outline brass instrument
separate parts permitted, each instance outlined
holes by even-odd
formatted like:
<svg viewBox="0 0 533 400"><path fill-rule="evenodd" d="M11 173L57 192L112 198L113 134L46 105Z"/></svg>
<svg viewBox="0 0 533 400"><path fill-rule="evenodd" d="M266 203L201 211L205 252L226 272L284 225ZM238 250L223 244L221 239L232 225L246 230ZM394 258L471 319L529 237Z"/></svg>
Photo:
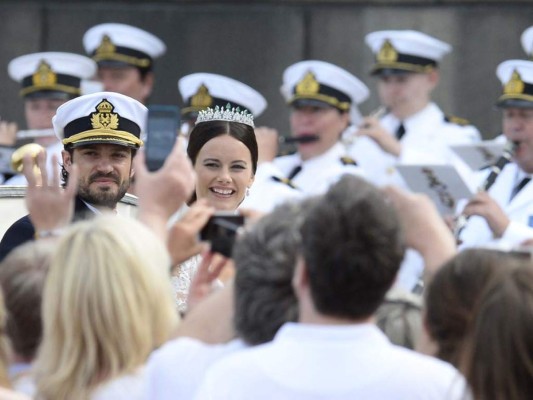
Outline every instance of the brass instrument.
<svg viewBox="0 0 533 400"><path fill-rule="evenodd" d="M11 157L11 166L13 170L19 173L22 173L23 165L23 160L26 154L30 154L32 158L33 162L34 173L36 176L38 181L40 181L41 173L36 161L37 155L45 150L43 147L35 143L31 143L24 145L14 151Z"/></svg>
<svg viewBox="0 0 533 400"><path fill-rule="evenodd" d="M494 183L506 164L510 162L513 156L516 149L516 143L512 141L507 141L502 154L498 159L491 167L491 171L485 180L479 188L478 191L488 191ZM457 241L461 233L465 227L468 221L469 217L461 213L456 219L454 229L454 235Z"/></svg>

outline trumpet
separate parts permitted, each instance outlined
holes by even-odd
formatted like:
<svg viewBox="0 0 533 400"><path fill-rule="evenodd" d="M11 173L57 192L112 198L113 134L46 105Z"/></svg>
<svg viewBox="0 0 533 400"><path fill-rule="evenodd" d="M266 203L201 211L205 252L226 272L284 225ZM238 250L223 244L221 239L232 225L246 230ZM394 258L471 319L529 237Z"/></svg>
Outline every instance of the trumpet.
<svg viewBox="0 0 533 400"><path fill-rule="evenodd" d="M368 124L364 124L359 127L353 125L346 129L342 136L342 142L346 148L350 147L356 141L357 137L356 133L359 128L368 128L369 126ZM380 106L369 114L368 117L371 117L379 119L389 112L388 108L384 106Z"/></svg>
<svg viewBox="0 0 533 400"><path fill-rule="evenodd" d="M11 157L11 168L18 173L22 173L23 167L23 160L26 154L30 154L32 158L33 164L33 171L37 178L37 182L41 180L41 172L37 164L36 158L39 153L46 150L43 147L35 143L31 143L24 145L14 151Z"/></svg>
<svg viewBox="0 0 533 400"><path fill-rule="evenodd" d="M491 170L485 181L479 187L478 191L488 191L494 183L506 164L510 162L513 156L517 146L517 143L512 141L507 141L501 156L497 160L491 167ZM456 222L454 228L454 237L458 240L460 235L468 222L469 216L466 216L463 212L456 218Z"/></svg>

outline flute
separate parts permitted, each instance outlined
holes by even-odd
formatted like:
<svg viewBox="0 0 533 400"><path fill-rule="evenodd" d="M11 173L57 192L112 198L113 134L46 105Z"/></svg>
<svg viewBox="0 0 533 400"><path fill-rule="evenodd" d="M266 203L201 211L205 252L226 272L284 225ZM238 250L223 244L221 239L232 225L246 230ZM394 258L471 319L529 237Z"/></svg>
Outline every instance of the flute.
<svg viewBox="0 0 533 400"><path fill-rule="evenodd" d="M479 188L478 191L488 191L494 183L506 164L510 162L518 144L512 141L507 141L502 154L492 166L489 174L486 179ZM469 216L467 216L462 212L456 219L456 223L454 229L454 235L457 241L460 235L468 222Z"/></svg>
<svg viewBox="0 0 533 400"><path fill-rule="evenodd" d="M282 136L278 137L278 143L281 144L303 143L311 143L319 140L319 136L315 135L303 135L305 136L293 137L288 137Z"/></svg>
<svg viewBox="0 0 533 400"><path fill-rule="evenodd" d="M18 131L16 134L17 139L21 139L36 138L51 136L55 136L55 133L53 129L28 129L30 130L26 130Z"/></svg>

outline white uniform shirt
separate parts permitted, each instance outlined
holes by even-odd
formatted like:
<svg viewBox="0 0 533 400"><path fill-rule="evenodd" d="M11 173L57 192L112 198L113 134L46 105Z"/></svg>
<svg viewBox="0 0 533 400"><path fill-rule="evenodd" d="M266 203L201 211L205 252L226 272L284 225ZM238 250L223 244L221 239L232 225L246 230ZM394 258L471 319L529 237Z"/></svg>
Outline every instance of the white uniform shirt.
<svg viewBox="0 0 533 400"><path fill-rule="evenodd" d="M479 216L472 216L468 221L460 236L460 240L462 241L461 248L480 246L494 246L508 249L519 245L524 241L528 239L533 239L533 182L531 181L520 190L510 202L509 199L514 188L519 182L523 175L516 163L510 163L505 166L488 192L489 194L503 210L511 221L501 238L495 239L485 219ZM485 171L478 175L480 184L484 181L489 172Z"/></svg>
<svg viewBox="0 0 533 400"><path fill-rule="evenodd" d="M400 142L402 147L400 157L396 157L384 151L371 139L367 137L357 137L349 149L349 154L363 169L367 175L369 181L379 186L390 184L395 184L405 187L405 183L394 167L397 164L453 164L462 173L468 173L469 169L463 161L450 149L449 145L473 143L481 140L477 129L471 125L463 126L445 121L445 115L435 103L429 103L423 110L402 121L390 113L384 116L380 121L382 125L393 136L402 122L406 131Z"/></svg>
<svg viewBox="0 0 533 400"><path fill-rule="evenodd" d="M209 345L191 338L180 338L170 341L162 347L154 352L148 361L146 373L147 381L145 399L167 400L182 399L193 399L208 367L216 361L228 355L236 352L246 347L245 343L238 339L223 345Z"/></svg>
<svg viewBox="0 0 533 400"><path fill-rule="evenodd" d="M382 400L386 399L403 400L447 400L462 399L464 380L452 366L444 362L391 344L381 331L372 324L364 324L344 326L327 326L287 323L278 332L273 342L248 349L226 357L209 369L197 395L197 399L219 399L292 400L317 399L340 400L349 399Z"/></svg>
<svg viewBox="0 0 533 400"><path fill-rule="evenodd" d="M287 201L298 201L302 199L303 193L295 187L291 187L289 183L283 182L283 174L271 163L262 163L258 165L253 184L250 189L250 193L241 204L238 208L249 208L267 213L272 211L275 207Z"/></svg>
<svg viewBox="0 0 533 400"><path fill-rule="evenodd" d="M344 146L339 142L323 154L304 161L303 162L298 153L286 156L279 157L274 160L274 165L287 177L296 166L301 165L302 169L292 180L293 184L302 191L305 196L318 195L325 193L331 185L337 182L343 174L353 174L365 177L363 170L359 166L342 162L343 158L347 156Z"/></svg>

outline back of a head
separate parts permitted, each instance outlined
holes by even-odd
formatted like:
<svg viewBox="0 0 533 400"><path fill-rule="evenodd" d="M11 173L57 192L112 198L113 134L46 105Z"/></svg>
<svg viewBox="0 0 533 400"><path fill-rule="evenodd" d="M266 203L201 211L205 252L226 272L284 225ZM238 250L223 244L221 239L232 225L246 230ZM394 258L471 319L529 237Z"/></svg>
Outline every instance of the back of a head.
<svg viewBox="0 0 533 400"><path fill-rule="evenodd" d="M317 311L325 315L353 320L368 317L374 313L394 281L404 254L404 247L399 222L394 210L386 201L383 194L373 185L358 177L345 175L341 180L330 188L328 192L311 207L301 229L303 256L307 268L313 302Z"/></svg>
<svg viewBox="0 0 533 400"><path fill-rule="evenodd" d="M8 313L6 329L16 355L20 357L27 362L31 362L35 356L42 334L41 304L45 281L55 243L48 241L32 241L14 249L0 265L0 283L4 295L6 307Z"/></svg>
<svg viewBox="0 0 533 400"><path fill-rule="evenodd" d="M72 398L74 392L79 399L87 398L96 385L124 373L130 373L144 363L150 352L168 339L177 321L172 292L168 277L170 261L164 245L145 227L135 220L114 216L103 216L96 219L75 224L61 240L51 263L43 298L43 314L44 332L36 363L38 392L46 399Z"/></svg>
<svg viewBox="0 0 533 400"><path fill-rule="evenodd" d="M506 266L505 272L493 278L481 295L478 305L475 310L475 315L463 348L459 366L469 385L475 400L496 400L500 399L515 400L530 398L533 391L533 266L530 261L524 261L512 267Z"/></svg>
<svg viewBox="0 0 533 400"><path fill-rule="evenodd" d="M233 253L236 268L235 285L235 307L234 326L240 337L250 345L255 345L271 341L278 330L286 322L297 320L297 301L291 284L300 244L300 236L299 229L304 218L305 211L315 199L309 199L300 204L287 203L278 207L270 214L263 218L254 225L251 231L246 233L235 245Z"/></svg>
<svg viewBox="0 0 533 400"><path fill-rule="evenodd" d="M427 330L430 336L436 343L438 347L436 356L457 366L460 349L474 314L475 307L483 291L495 276L504 272L507 267L518 262L517 258L507 253L495 250L483 249L469 249L460 253L440 268L429 285L425 297L426 316L425 317Z"/></svg>

